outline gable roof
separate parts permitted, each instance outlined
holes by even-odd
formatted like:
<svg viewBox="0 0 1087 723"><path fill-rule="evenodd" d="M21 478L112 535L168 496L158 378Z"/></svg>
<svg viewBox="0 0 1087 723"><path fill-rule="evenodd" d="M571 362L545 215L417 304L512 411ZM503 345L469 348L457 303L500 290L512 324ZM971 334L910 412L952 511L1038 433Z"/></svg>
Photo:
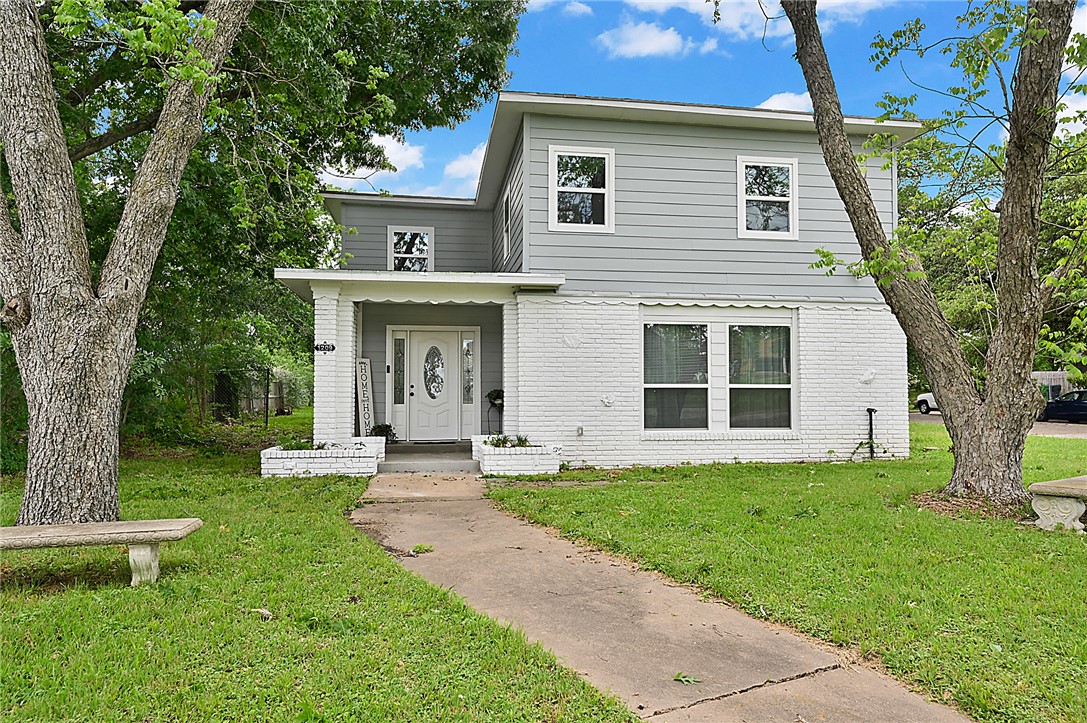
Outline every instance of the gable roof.
<svg viewBox="0 0 1087 723"><path fill-rule="evenodd" d="M325 192L326 205L336 218L343 200L356 200L371 203L391 203L421 205L457 205L488 209L496 203L513 145L522 127L524 114L531 113L570 117L725 127L752 128L806 132L815 132L814 119L812 113L703 104L510 91L500 93L493 118L475 199L410 196L384 196L372 193L340 192ZM922 126L920 122L896 119L879 122L875 117L845 116L845 126L848 133L867 136L877 133L894 133L906 140L917 136Z"/></svg>

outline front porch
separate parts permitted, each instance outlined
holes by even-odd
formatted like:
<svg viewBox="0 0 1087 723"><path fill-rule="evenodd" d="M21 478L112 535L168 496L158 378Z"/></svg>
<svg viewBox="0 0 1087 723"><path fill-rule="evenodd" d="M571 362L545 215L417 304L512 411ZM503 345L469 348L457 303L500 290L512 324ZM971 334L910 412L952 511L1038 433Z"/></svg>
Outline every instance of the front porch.
<svg viewBox="0 0 1087 723"><path fill-rule="evenodd" d="M508 273L410 272L303 269L277 269L276 277L315 307L314 388L314 441L340 441L369 434L374 425L391 424L400 442L458 442L476 435L503 431L502 410L492 406L485 396L493 389L505 389L507 398L515 394L517 329L515 297L519 292L552 292L565 281L561 275ZM419 447L414 454L435 454Z"/></svg>

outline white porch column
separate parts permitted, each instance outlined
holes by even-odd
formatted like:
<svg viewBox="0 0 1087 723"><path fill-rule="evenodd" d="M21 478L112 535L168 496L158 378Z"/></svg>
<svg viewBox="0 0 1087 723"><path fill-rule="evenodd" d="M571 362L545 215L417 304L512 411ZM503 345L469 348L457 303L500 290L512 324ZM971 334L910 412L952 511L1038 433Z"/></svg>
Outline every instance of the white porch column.
<svg viewBox="0 0 1087 723"><path fill-rule="evenodd" d="M516 297L511 301L503 304L502 363L502 378L504 401L502 419L502 431L506 434L516 433L518 426L518 378L519 368L518 303Z"/></svg>
<svg viewBox="0 0 1087 723"><path fill-rule="evenodd" d="M314 324L315 340L314 363L314 441L343 441L353 436L355 421L355 398L356 316L353 302L340 296L340 284L336 282L316 282L310 282L314 300Z"/></svg>

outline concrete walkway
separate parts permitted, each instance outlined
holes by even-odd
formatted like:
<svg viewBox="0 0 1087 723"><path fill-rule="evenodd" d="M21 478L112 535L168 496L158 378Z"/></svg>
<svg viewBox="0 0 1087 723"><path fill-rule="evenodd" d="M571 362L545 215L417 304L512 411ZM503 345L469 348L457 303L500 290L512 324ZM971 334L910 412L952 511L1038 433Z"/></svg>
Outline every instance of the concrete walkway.
<svg viewBox="0 0 1087 723"><path fill-rule="evenodd" d="M704 602L696 592L609 556L584 549L496 510L483 496L483 483L471 476L378 475L363 498L370 503L353 512L352 521L400 559L404 566L434 583L451 589L479 611L522 630L528 639L539 642L598 687L618 695L639 717L652 721L781 721L791 723L826 721L967 721L959 713L924 700L889 678L865 667L847 665L832 648L822 647L784 629L753 619L720 603ZM434 545L434 552L412 558L406 551L419 544ZM680 672L701 681L687 686L673 679Z"/></svg>

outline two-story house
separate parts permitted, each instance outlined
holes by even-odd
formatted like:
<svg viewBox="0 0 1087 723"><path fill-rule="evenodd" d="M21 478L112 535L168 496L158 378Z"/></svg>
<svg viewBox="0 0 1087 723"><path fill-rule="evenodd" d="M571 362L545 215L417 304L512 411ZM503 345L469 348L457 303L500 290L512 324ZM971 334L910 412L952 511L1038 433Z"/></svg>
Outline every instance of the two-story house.
<svg viewBox="0 0 1087 723"><path fill-rule="evenodd" d="M503 93L498 101L475 199L457 199L328 192L325 203L343 227L344 269L280 269L276 276L314 305L317 350L315 354L315 439L338 440L361 433L357 400L358 359L371 360L373 422L393 424L401 440L458 440L498 430L561 446L570 463L609 466L713 461L841 459L867 447L870 408L874 408L877 455L908 454L906 348L904 336L872 281L810 268L820 246L846 259L859 258L859 247L822 157L810 113L525 93ZM894 166L873 158L863 168L888 232L897 221ZM919 124L850 117L845 122L858 147L875 132L913 136ZM505 390L500 414L485 398L491 389Z"/></svg>

